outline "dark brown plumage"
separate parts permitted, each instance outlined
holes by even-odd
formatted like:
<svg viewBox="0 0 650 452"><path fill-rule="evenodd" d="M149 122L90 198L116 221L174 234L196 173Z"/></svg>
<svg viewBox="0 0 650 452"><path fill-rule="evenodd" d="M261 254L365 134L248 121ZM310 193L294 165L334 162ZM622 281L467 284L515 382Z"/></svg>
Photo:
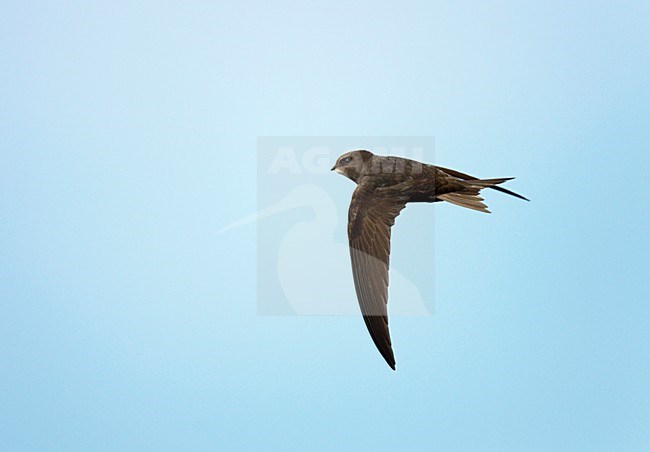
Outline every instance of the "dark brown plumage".
<svg viewBox="0 0 650 452"><path fill-rule="evenodd" d="M357 183L349 208L348 225L348 234L354 283L363 318L375 345L391 368L396 369L388 325L387 296L391 229L396 218L408 202L430 202L445 201L478 211L489 213L478 192L484 188L491 188L525 200L522 196L497 185L512 178L505 178L481 180L459 172L402 158L377 156L368 151L360 150L343 154L332 169L342 174Z"/></svg>

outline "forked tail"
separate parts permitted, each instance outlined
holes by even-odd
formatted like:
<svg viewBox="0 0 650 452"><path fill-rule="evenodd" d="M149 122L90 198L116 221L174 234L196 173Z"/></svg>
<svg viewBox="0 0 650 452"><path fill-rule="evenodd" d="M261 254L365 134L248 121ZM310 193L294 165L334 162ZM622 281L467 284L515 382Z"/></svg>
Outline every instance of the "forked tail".
<svg viewBox="0 0 650 452"><path fill-rule="evenodd" d="M490 213L486 205L482 202L485 199L478 195L483 188L492 187L514 178L499 178L497 179L476 179L463 181L466 186L465 190L443 194L436 197L440 199L462 207L464 207L486 213Z"/></svg>
<svg viewBox="0 0 650 452"><path fill-rule="evenodd" d="M438 166L439 169L446 173L455 177L467 181L474 180L478 179L476 177L454 170ZM501 192L518 198L524 200L529 201L529 199L524 196L502 187L498 186L492 186L488 188L490 188Z"/></svg>

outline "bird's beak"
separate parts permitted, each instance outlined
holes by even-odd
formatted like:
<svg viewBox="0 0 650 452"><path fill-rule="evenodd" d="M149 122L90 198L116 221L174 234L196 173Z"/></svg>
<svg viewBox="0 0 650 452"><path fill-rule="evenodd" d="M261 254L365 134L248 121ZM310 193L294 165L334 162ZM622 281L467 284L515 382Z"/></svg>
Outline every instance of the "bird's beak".
<svg viewBox="0 0 650 452"><path fill-rule="evenodd" d="M336 168L336 163L331 169L331 171L334 171Z"/></svg>

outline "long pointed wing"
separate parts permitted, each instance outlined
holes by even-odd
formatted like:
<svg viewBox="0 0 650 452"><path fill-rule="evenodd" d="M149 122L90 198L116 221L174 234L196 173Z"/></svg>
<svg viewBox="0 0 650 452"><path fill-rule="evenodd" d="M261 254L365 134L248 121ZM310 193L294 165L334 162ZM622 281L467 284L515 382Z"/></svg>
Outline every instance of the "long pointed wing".
<svg viewBox="0 0 650 452"><path fill-rule="evenodd" d="M349 210L348 227L348 234L354 282L358 300L366 326L377 348L391 368L395 369L395 362L389 333L387 312L389 257L391 228L396 218L407 202L408 195L395 191L384 189L369 189L359 185L353 194Z"/></svg>

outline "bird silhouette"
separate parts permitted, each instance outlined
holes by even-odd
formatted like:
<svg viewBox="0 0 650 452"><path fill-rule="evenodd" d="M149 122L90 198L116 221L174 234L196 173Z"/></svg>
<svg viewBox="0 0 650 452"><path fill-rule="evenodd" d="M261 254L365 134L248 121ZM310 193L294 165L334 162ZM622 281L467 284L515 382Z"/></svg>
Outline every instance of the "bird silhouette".
<svg viewBox="0 0 650 452"><path fill-rule="evenodd" d="M275 268L266 265L264 269L265 274L273 271L291 311L298 315L358 315L359 310L346 300L346 295L353 291L353 281L341 280L338 270L347 264L346 252L349 245L335 241L334 235L338 221L336 205L328 193L321 187L311 184L302 184L294 187L278 201L238 220L219 230L219 234L253 223L257 223L299 209L304 209L307 217L294 221L283 233L279 243L264 243L259 244L263 253L277 253ZM430 315L421 295L415 284L405 276L399 272L399 268L392 268L392 287L400 297L401 302L396 304L391 311L393 315L417 316ZM274 301L269 300L262 306L258 306L259 311L268 313L275 308ZM337 284L330 284L334 280L338 280ZM270 248L277 245L277 250ZM260 291L266 294L266 290Z"/></svg>
<svg viewBox="0 0 650 452"><path fill-rule="evenodd" d="M366 150L357 150L341 155L332 169L355 182L357 186L353 193L348 214L348 237L354 283L359 304L366 326L375 345L390 367L395 370L395 360L388 325L387 303L388 299L389 263L391 230L396 218L409 202L435 202L444 201L481 212L490 213L479 194L482 189L490 188L525 200L529 199L497 185L513 178L481 179L456 171L403 158L378 156Z"/></svg>

